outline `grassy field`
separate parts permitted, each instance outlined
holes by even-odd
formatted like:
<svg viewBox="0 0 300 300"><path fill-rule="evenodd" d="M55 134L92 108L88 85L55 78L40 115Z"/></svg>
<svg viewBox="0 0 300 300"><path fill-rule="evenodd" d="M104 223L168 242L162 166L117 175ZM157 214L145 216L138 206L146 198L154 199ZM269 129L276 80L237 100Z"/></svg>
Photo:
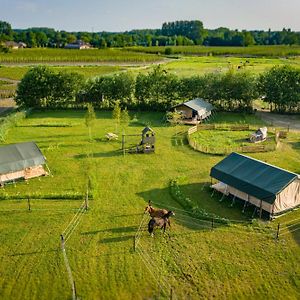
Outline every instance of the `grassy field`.
<svg viewBox="0 0 300 300"><path fill-rule="evenodd" d="M241 214L242 204L237 204L231 208L229 199L219 203L220 195L211 196L211 191L207 188L202 189L204 183L209 182L209 169L223 157L200 154L190 149L183 136L174 133L188 129L183 126L179 128L166 126L160 113L138 113L135 118L124 130L129 134L140 133L146 123L155 130L157 138L156 153L152 155L123 155L120 151L120 141L105 141L105 133L115 131L115 125L111 118L111 112L99 112L92 130L94 141L90 142L82 111L50 111L34 113L10 130L6 143L12 143L33 140L37 143L46 157L53 175L7 186L0 191L0 198L9 197L13 199L0 201L0 254L1 258L0 273L0 299L71 299L71 291L60 245L60 235L73 217L76 209L80 206L81 200L63 200L66 194L85 194L87 174L91 177L93 198L90 202L90 210L83 214L81 221L66 245L66 249L76 286L79 299L149 299L168 298L172 286L175 299L254 299L295 299L299 297L300 279L299 275L300 231L288 232L276 242L273 237L273 229L278 221L272 223L255 221L256 227L245 222L251 217L253 209L248 209L245 214ZM154 238L150 238L146 231L142 231L137 250L133 252L133 238L141 221L143 210L149 199L163 207L176 210L168 236L157 232ZM228 226L220 226L212 232L210 225L192 217L170 196L169 181L177 178L182 192L198 207L222 217L237 220ZM300 172L299 134L293 132L275 153L253 154L252 156L295 172ZM259 120L250 115L227 114L220 115L219 122L243 123L262 124ZM36 199L31 201L31 212L27 211L27 200L12 200L28 195L38 197L47 194L61 195L61 199L54 200ZM287 222L300 217L300 211L295 211L281 218L279 222ZM140 142L138 138L127 142Z"/></svg>
<svg viewBox="0 0 300 300"><path fill-rule="evenodd" d="M149 63L163 60L160 56L144 53L139 53L110 48L108 49L98 49L76 50L64 49L42 48L35 48L29 49L22 49L12 50L8 53L0 53L0 63L9 63L13 64L26 63L49 63L76 62L83 63L100 62L106 62L130 63Z"/></svg>
<svg viewBox="0 0 300 300"><path fill-rule="evenodd" d="M218 57L183 57L177 60L174 60L164 65L164 68L168 71L176 74L179 76L185 76L202 75L206 73L213 72L225 72L231 69L236 70L247 71L251 73L258 74L262 72L267 70L276 65L289 65L300 69L300 58L291 58L287 59L281 58L253 58L231 57L220 56Z"/></svg>
<svg viewBox="0 0 300 300"><path fill-rule="evenodd" d="M237 47L217 47L195 46L168 46L164 47L160 46L146 47L129 47L125 49L136 52L158 54L164 54L166 48L171 48L174 54L187 55L196 55L205 56L210 55L214 56L224 55L243 56L248 57L257 56L274 57L299 56L300 52L300 46L295 46L276 45L272 46L259 46Z"/></svg>
<svg viewBox="0 0 300 300"><path fill-rule="evenodd" d="M214 151L213 153L222 153L226 149L238 149L244 146L250 146L254 148L257 147L264 146L272 148L275 147L275 135L271 133L268 134L268 139L262 143L258 143L254 144L249 142L249 137L254 131L249 130L241 131L216 130L215 130L202 130L191 135L191 138L197 142L198 144L208 148Z"/></svg>

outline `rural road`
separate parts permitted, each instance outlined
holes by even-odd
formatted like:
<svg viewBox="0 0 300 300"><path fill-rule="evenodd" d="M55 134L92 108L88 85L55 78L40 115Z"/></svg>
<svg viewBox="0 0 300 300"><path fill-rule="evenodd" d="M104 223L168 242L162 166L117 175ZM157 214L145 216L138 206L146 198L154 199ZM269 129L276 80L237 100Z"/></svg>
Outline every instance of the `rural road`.
<svg viewBox="0 0 300 300"><path fill-rule="evenodd" d="M300 119L299 115L287 115L277 114L263 111L259 111L255 114L258 116L264 121L274 126L288 128L288 126L291 130L300 131Z"/></svg>

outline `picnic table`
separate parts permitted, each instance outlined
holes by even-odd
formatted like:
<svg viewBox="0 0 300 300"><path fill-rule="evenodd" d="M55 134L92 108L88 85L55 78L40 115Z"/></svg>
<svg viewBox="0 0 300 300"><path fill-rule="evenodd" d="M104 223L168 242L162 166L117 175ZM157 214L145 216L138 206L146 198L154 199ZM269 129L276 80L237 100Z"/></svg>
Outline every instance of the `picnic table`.
<svg viewBox="0 0 300 300"><path fill-rule="evenodd" d="M105 137L109 140L117 140L118 139L118 135L117 135L113 133L110 132L106 134Z"/></svg>

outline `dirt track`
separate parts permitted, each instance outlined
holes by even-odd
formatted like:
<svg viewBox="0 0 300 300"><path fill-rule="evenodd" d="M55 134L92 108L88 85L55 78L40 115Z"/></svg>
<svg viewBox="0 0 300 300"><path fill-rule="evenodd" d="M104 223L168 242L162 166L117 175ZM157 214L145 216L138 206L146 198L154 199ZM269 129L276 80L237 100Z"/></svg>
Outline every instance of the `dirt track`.
<svg viewBox="0 0 300 300"><path fill-rule="evenodd" d="M291 130L300 131L300 116L298 115L286 115L271 113L270 112L258 111L256 114L264 121L269 124L277 127L290 128Z"/></svg>

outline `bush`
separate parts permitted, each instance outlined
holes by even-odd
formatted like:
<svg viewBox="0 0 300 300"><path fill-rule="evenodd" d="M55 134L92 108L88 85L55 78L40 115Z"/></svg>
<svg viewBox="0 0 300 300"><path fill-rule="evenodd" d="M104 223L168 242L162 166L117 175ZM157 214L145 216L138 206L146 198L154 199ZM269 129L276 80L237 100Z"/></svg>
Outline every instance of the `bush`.
<svg viewBox="0 0 300 300"><path fill-rule="evenodd" d="M173 49L170 47L165 48L165 52L164 50L165 55L170 55L174 53Z"/></svg>
<svg viewBox="0 0 300 300"><path fill-rule="evenodd" d="M70 73L60 72L56 73L48 68L43 66L39 66L31 69L26 73L18 85L17 90L16 102L19 106L24 107L40 108L47 107L55 108L58 107L66 107L75 103L75 98L79 90L81 90L83 83L83 76L76 73Z"/></svg>
<svg viewBox="0 0 300 300"><path fill-rule="evenodd" d="M189 211L195 216L200 219L209 220L213 219L217 222L225 224L229 224L230 222L227 218L223 218L212 213L208 213L205 209L202 209L196 206L194 206L191 200L183 194L180 188L176 179L174 179L170 181L170 193L174 200L178 202L182 207Z"/></svg>

